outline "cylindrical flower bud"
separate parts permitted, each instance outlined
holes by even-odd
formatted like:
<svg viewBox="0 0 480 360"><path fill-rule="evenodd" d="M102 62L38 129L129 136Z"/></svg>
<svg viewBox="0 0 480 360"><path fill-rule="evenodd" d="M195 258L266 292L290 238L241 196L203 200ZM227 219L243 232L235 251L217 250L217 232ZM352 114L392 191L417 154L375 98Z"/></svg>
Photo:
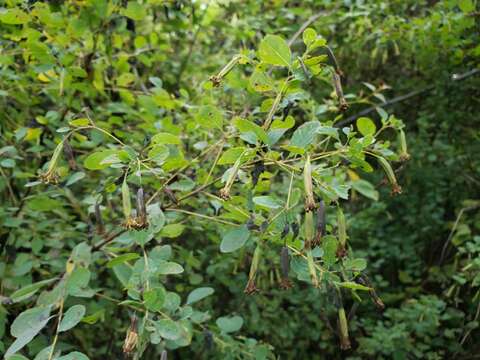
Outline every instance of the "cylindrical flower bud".
<svg viewBox="0 0 480 360"><path fill-rule="evenodd" d="M305 248L307 249L311 249L314 236L314 227L313 212L309 211L308 210L305 214L305 221L304 225L305 237Z"/></svg>
<svg viewBox="0 0 480 360"><path fill-rule="evenodd" d="M243 158L243 152L236 161L231 169L227 180L224 187L220 190L220 197L225 200L228 200L230 197L230 190L236 178L239 169L241 164L242 156Z"/></svg>
<svg viewBox="0 0 480 360"><path fill-rule="evenodd" d="M244 293L248 294L249 295L254 293L258 290L255 284L255 280L261 255L262 251L260 242L258 243L255 249L252 260L249 273L249 277L248 282L244 291Z"/></svg>
<svg viewBox="0 0 480 360"><path fill-rule="evenodd" d="M338 258L342 258L346 256L346 245L347 237L346 226L346 222L344 214L341 208L339 206L337 209L337 226L339 245L337 249L337 256Z"/></svg>
<svg viewBox="0 0 480 360"><path fill-rule="evenodd" d="M400 194L402 190L400 186L398 184L393 170L389 162L384 158L380 156L377 156L378 161L382 167L392 187L392 193L395 194Z"/></svg>
<svg viewBox="0 0 480 360"><path fill-rule="evenodd" d="M341 79L338 73L334 72L333 71L332 78L335 90L339 103L339 107L342 112L348 109L348 104L344 96L341 81Z"/></svg>
<svg viewBox="0 0 480 360"><path fill-rule="evenodd" d="M345 310L342 305L338 310L338 320L339 328L340 342L340 346L342 350L347 350L351 348L351 345L349 337L348 326L348 322L346 316Z"/></svg>
<svg viewBox="0 0 480 360"><path fill-rule="evenodd" d="M305 209L308 213L309 212L315 209L316 206L314 198L313 186L312 175L311 164L309 155L307 155L306 161L304 167L304 177L305 199Z"/></svg>
<svg viewBox="0 0 480 360"><path fill-rule="evenodd" d="M240 55L236 55L222 68L218 74L210 77L210 81L211 81L214 87L218 87L220 84L222 80L234 67L238 63L241 58L241 56Z"/></svg>
<svg viewBox="0 0 480 360"><path fill-rule="evenodd" d="M407 144L406 139L405 133L404 133L403 129L400 129L399 132L400 153L400 160L402 161L406 161L410 159L410 155L408 152Z"/></svg>
<svg viewBox="0 0 480 360"><path fill-rule="evenodd" d="M122 191L122 199L123 211L125 219L127 220L130 218L131 214L131 206L130 191L127 183L126 178L125 178L122 184L121 193Z"/></svg>
<svg viewBox="0 0 480 360"><path fill-rule="evenodd" d="M64 141L61 141L56 147L53 154L48 167L47 171L39 176L41 181L47 184L56 184L58 181L57 171L56 170L58 165L59 157L64 145Z"/></svg>
<svg viewBox="0 0 480 360"><path fill-rule="evenodd" d="M137 323L137 319L135 315L131 320L131 323L126 335L123 346L123 352L128 355L130 355L135 349L137 345L138 341Z"/></svg>

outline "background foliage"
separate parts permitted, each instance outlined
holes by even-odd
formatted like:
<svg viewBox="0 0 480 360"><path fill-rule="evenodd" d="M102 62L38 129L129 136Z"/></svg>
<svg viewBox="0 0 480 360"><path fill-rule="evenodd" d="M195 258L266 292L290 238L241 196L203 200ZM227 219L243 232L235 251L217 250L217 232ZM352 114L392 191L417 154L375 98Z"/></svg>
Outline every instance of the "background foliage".
<svg viewBox="0 0 480 360"><path fill-rule="evenodd" d="M6 1L0 11L0 108L1 143L0 272L0 351L5 352L18 337L28 343L15 358L48 359L119 358L134 313L142 325L142 308L158 314L147 341L139 341L134 355L157 359L166 347L171 358L426 358L473 358L478 351L480 265L479 206L479 123L475 115L479 100L478 60L480 55L477 5L473 0L419 1L195 1ZM220 253L220 244L231 227L211 219L240 224L249 220L241 210L247 206L239 195L252 190L248 172L241 173L233 198L226 203L205 194L185 202L184 210L209 216L208 220L158 207L149 208L151 226L158 230L150 240L128 231L104 246L105 235L96 234L94 212L98 201L108 235L122 228L122 170L132 152L147 153L161 164L139 182L137 175L129 178L132 200L140 184L150 198L169 176L189 163L194 164L172 180L169 187L179 199L210 179L209 171L216 151L194 163L193 159L222 139L234 147L253 141L237 127L226 124L225 134L214 127L238 117L263 120L272 104L262 86L276 88L288 75L281 69L260 68L257 84L250 83L255 52L269 33L288 39L295 59L306 51L302 36L293 36L305 23L332 47L342 70L345 96L351 107L344 113L339 112L327 59L322 59L322 71L309 66L310 79L296 62L302 90L287 93L276 115L283 120L292 115L296 127L287 130L288 139L302 123L318 120L327 127L357 126L358 115L374 106L368 115L380 129L387 112L405 123L411 161L394 166L404 193L393 198L380 170L372 173L340 171L327 178L334 194L317 193L327 201L327 232L336 232L336 200L345 207L352 257L369 261L366 271L386 307L379 312L364 293L343 296L349 322L351 350L339 351L335 297L325 288L315 289L305 281L296 281L293 289L284 292L277 285L283 218L269 229L271 244L263 252L256 285L262 290L251 297L243 294L255 245L251 240L237 252ZM92 119L97 129L80 130L70 137L75 164L62 152L56 171L60 181L58 185L38 184L38 174L48 172L54 150L71 129L91 126ZM287 197L290 178L279 170L264 171L255 192ZM239 53L247 64L236 65L217 89L207 80ZM224 157L213 176L221 176L240 154L237 150ZM381 142L395 150L399 146L393 129L385 129ZM277 204L268 203L258 211L257 227ZM348 201L338 199L343 185L352 187ZM145 268L143 246L157 268ZM151 275L153 290L138 288ZM172 200L163 192L157 198L163 206ZM60 305L65 309L62 323L55 317ZM120 155L115 138L128 145ZM292 262L293 274L302 279L301 273ZM213 184L211 192L218 194L221 184ZM99 159L88 155L106 149ZM352 185L359 173L364 183Z"/></svg>

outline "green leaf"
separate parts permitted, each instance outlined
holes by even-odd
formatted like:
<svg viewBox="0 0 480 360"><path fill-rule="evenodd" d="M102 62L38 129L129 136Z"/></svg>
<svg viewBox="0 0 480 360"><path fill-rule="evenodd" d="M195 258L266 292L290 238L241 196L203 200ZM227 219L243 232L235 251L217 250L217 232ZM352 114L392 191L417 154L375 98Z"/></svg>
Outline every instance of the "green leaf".
<svg viewBox="0 0 480 360"><path fill-rule="evenodd" d="M165 262L160 262L158 266L158 274L163 275L175 274L179 274L183 272L184 271L183 267L179 264L174 262L170 262L164 261Z"/></svg>
<svg viewBox="0 0 480 360"><path fill-rule="evenodd" d="M374 135L376 131L376 126L374 122L369 118L365 117L361 117L357 119L356 123L358 130L361 134L365 136L370 135Z"/></svg>
<svg viewBox="0 0 480 360"><path fill-rule="evenodd" d="M70 353L65 355L58 358L56 359L59 360L89 360L89 358L87 356L80 352L74 351L76 352L70 352Z"/></svg>
<svg viewBox="0 0 480 360"><path fill-rule="evenodd" d="M250 235L250 234L246 225L243 225L239 227L231 230L224 235L221 242L220 247L220 252L227 253L235 251L244 246Z"/></svg>
<svg viewBox="0 0 480 360"><path fill-rule="evenodd" d="M261 42L259 46L258 55L261 60L265 63L273 65L290 66L291 60L291 52L289 47L286 41L282 37L275 35L267 35Z"/></svg>
<svg viewBox="0 0 480 360"><path fill-rule="evenodd" d="M177 145L181 143L180 138L177 136L169 133L161 132L162 133L158 133L152 137L151 142L155 144L173 144Z"/></svg>
<svg viewBox="0 0 480 360"><path fill-rule="evenodd" d="M146 17L147 13L146 12L146 7L136 1L129 1L126 9L123 9L122 13L123 15L136 21L139 21Z"/></svg>
<svg viewBox="0 0 480 360"><path fill-rule="evenodd" d="M209 105L204 105L199 108L195 118L201 126L206 127L204 128L211 129L216 127L218 128L222 128L223 122L223 115L216 107Z"/></svg>
<svg viewBox="0 0 480 360"><path fill-rule="evenodd" d="M171 238L175 238L181 235L185 227L184 225L180 224L168 224L163 227L160 233L161 236L164 237Z"/></svg>
<svg viewBox="0 0 480 360"><path fill-rule="evenodd" d="M246 149L245 147L234 147L225 151L220 158L218 162L219 165L232 164L243 154Z"/></svg>
<svg viewBox="0 0 480 360"><path fill-rule="evenodd" d="M221 329L222 332L227 333L235 332L239 330L240 330L243 325L243 318L239 316L232 316L230 317L219 317L216 321L217 326Z"/></svg>
<svg viewBox="0 0 480 360"><path fill-rule="evenodd" d="M313 121L307 122L298 127L293 134L290 142L290 146L298 147L301 148L305 148L312 143L315 139L317 134L317 130L319 129L321 125L319 121Z"/></svg>
<svg viewBox="0 0 480 360"><path fill-rule="evenodd" d="M352 187L357 191L366 197L372 199L376 201L378 201L379 197L379 193L371 183L362 179L358 179L358 180L352 182Z"/></svg>
<svg viewBox="0 0 480 360"><path fill-rule="evenodd" d="M38 290L44 286L49 284L55 281L57 279L53 278L55 279L50 279L37 282L26 286L16 291L10 295L10 299L15 303L25 300L29 298L35 294Z"/></svg>
<svg viewBox="0 0 480 360"><path fill-rule="evenodd" d="M146 291L143 294L144 303L147 309L153 311L160 311L162 308L165 301L166 292L164 288L162 287L156 287L156 288Z"/></svg>
<svg viewBox="0 0 480 360"><path fill-rule="evenodd" d="M182 335L183 330L181 326L176 322L170 319L163 319L161 320L160 320L155 323L155 327L159 333L161 337L162 337L168 340L175 340L179 339Z"/></svg>
<svg viewBox="0 0 480 360"><path fill-rule="evenodd" d="M263 128L256 124L250 121L244 119L238 118L233 119L233 123L241 133L245 133L250 132L254 133L262 142L267 143L268 139L267 135Z"/></svg>
<svg viewBox="0 0 480 360"><path fill-rule="evenodd" d="M348 259L343 262L344 267L348 270L357 271L361 271L365 269L367 265L367 261L365 259L361 258L356 258L358 259Z"/></svg>
<svg viewBox="0 0 480 360"><path fill-rule="evenodd" d="M78 294L83 289L87 287L90 280L91 274L89 270L83 267L76 267L70 275L67 281L67 292L72 295Z"/></svg>
<svg viewBox="0 0 480 360"><path fill-rule="evenodd" d="M51 308L49 307L37 307L26 310L17 316L11 325L10 332L16 339L9 347L4 356L7 358L21 349L33 339L46 325L51 318L50 313Z"/></svg>
<svg viewBox="0 0 480 360"><path fill-rule="evenodd" d="M30 16L17 7L12 7L14 8L6 9L0 9L0 22L2 22L6 24L15 25L23 24L27 23L30 19Z"/></svg>
<svg viewBox="0 0 480 360"><path fill-rule="evenodd" d="M139 258L141 256L137 253L127 253L118 256L108 262L107 265L108 268L112 268L117 265L122 264L129 261L134 260Z"/></svg>
<svg viewBox="0 0 480 360"><path fill-rule="evenodd" d="M306 28L308 29L305 29L302 35L304 43L308 46L307 47L311 44L316 40L317 34L315 30L311 28Z"/></svg>
<svg viewBox="0 0 480 360"><path fill-rule="evenodd" d="M90 170L101 170L107 168L110 164L101 163L105 160L105 159L113 155L117 154L117 150L105 150L92 153L85 158L84 163L84 167Z"/></svg>
<svg viewBox="0 0 480 360"><path fill-rule="evenodd" d="M471 0L459 0L458 5L462 12L467 13L473 12L475 9L475 5L473 1Z"/></svg>
<svg viewBox="0 0 480 360"><path fill-rule="evenodd" d="M282 207L284 205L280 201L270 196L259 196L253 198L253 202L257 205L271 209L277 209Z"/></svg>
<svg viewBox="0 0 480 360"><path fill-rule="evenodd" d="M204 298L209 296L214 293L214 289L210 287L201 287L194 290L188 295L186 304L190 305L203 299Z"/></svg>
<svg viewBox="0 0 480 360"><path fill-rule="evenodd" d="M87 118L80 118L76 119L69 121L69 124L74 127L78 127L87 126L90 124L90 120Z"/></svg>
<svg viewBox="0 0 480 360"><path fill-rule="evenodd" d="M86 310L85 306L81 305L75 305L71 307L65 312L65 313L59 326L58 332L62 332L67 331L74 327L81 321L84 316L86 312Z"/></svg>

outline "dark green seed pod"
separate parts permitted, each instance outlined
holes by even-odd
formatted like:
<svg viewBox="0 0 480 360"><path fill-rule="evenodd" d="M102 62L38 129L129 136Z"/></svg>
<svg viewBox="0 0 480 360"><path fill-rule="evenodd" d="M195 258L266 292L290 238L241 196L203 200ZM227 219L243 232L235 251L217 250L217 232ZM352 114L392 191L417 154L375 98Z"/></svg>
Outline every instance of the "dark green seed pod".
<svg viewBox="0 0 480 360"><path fill-rule="evenodd" d="M293 286L289 278L289 270L290 266L289 251L287 246L283 246L281 250L280 257L280 262L281 278L280 287L283 289L289 289Z"/></svg>
<svg viewBox="0 0 480 360"><path fill-rule="evenodd" d="M282 231L281 235L281 239L285 239L285 238L288 234L290 230L290 225L287 223L286 223Z"/></svg>

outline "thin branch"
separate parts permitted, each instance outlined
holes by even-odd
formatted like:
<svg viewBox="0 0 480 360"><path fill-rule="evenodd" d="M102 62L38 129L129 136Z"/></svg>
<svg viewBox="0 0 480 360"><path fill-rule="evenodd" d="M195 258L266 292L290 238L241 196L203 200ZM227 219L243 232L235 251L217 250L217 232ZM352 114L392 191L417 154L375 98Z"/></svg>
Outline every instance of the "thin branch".
<svg viewBox="0 0 480 360"><path fill-rule="evenodd" d="M308 27L314 22L321 17L329 15L332 11L328 11L324 10L313 15L306 20L297 31L288 41L288 46L291 46L303 32L307 27Z"/></svg>

